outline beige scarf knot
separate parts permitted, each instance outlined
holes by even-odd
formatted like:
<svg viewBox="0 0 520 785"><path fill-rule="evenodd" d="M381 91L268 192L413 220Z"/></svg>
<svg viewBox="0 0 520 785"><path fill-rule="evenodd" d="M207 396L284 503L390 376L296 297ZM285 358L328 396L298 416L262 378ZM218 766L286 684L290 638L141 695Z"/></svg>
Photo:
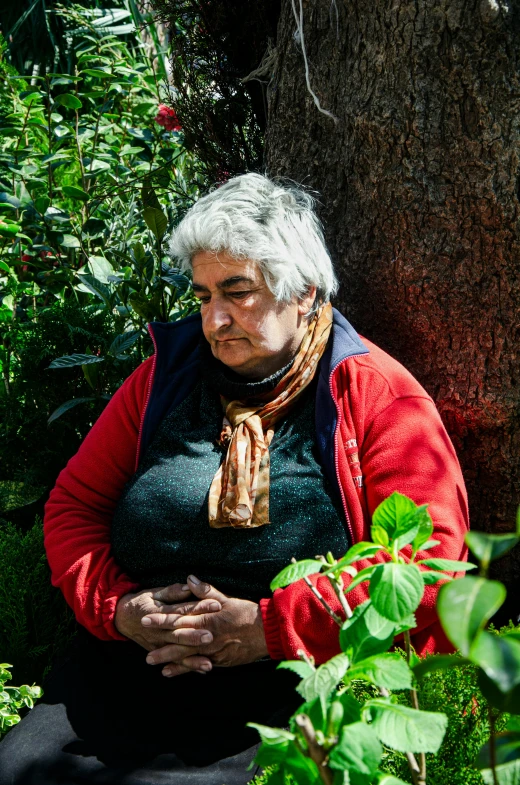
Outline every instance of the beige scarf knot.
<svg viewBox="0 0 520 785"><path fill-rule="evenodd" d="M325 350L332 325L332 306L328 304L321 307L310 323L291 368L271 393L262 395L251 405L246 402L222 400L225 413L220 443L228 446L227 453L212 482L209 495L209 522L211 527L253 528L269 523L269 448L274 432L274 425L288 413L313 378L320 360Z"/></svg>

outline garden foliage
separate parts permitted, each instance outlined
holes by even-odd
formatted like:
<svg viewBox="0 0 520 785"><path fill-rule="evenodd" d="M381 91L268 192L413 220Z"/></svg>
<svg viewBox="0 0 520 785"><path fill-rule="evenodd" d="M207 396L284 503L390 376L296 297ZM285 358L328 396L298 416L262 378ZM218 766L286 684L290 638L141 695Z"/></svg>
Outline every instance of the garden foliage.
<svg viewBox="0 0 520 785"><path fill-rule="evenodd" d="M0 365L3 386L0 392L0 460L4 469L0 487L0 514L44 496L115 389L152 348L144 324L155 319L166 321L182 318L196 307L186 278L172 270L165 252L165 233L194 201L204 180L193 157L185 151L180 124L171 122L173 110L161 108L166 96L155 56L135 37L132 44L107 31L89 11L72 5L59 11L76 55L74 73L49 73L32 77L29 83L2 60L0 70Z"/></svg>
<svg viewBox="0 0 520 785"><path fill-rule="evenodd" d="M467 542L480 563L480 575L453 580L449 573L471 570L476 565L417 554L435 548L433 525L425 504L419 507L406 497L395 492L375 510L371 530L372 542L358 542L337 562L331 555L292 563L271 582L273 590L303 578L339 627L340 654L316 668L314 661L301 650L300 660L281 663L279 667L292 670L302 679L297 689L305 702L291 719L289 730L250 724L257 729L263 742L255 760L262 766L276 766L267 776L268 785L282 785L288 775L301 785L353 783L357 785L400 785L403 775L417 785L427 782L427 754L440 751L449 722L446 712L426 710L419 704L421 693L431 696L432 675L467 666L476 671L479 689L465 710L480 716L484 704L491 738L482 748L473 772L478 783L478 770L485 784L516 785L520 782L520 716L510 717L504 734L496 737L497 723L503 724L502 712L518 711L520 704L520 631L512 627L499 636L484 628L505 599L504 585L485 577L489 562L520 542L520 518L514 535L467 534ZM419 660L410 644L410 632L416 625L414 614L420 603L426 586L442 581L437 607L446 634L459 650L460 655L438 655ZM318 573L330 582L342 607L341 616L329 606L308 576ZM369 599L352 611L348 602L348 591L367 581ZM385 553L385 562L375 562L358 572L354 563L372 558ZM390 650L397 638L404 640L405 656ZM352 577L346 589L342 580L345 573ZM398 763L406 759L408 775Z"/></svg>

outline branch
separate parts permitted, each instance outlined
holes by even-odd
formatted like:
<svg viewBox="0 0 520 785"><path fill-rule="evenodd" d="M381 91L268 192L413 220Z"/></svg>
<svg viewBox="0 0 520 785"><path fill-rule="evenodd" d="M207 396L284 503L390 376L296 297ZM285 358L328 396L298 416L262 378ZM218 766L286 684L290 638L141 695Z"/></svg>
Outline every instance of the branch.
<svg viewBox="0 0 520 785"><path fill-rule="evenodd" d="M335 578L329 576L329 579L336 594L341 604L343 610L347 619L349 619L353 616L353 612L343 591L344 585L341 576L336 580Z"/></svg>
<svg viewBox="0 0 520 785"><path fill-rule="evenodd" d="M316 740L316 735L315 730L309 717L305 714L298 714L295 719L296 723L300 729L304 737L308 747L307 754L314 762L317 766L324 785L332 785L334 776L332 770L326 765L325 761L327 757L327 753L323 748Z"/></svg>
<svg viewBox="0 0 520 785"><path fill-rule="evenodd" d="M343 621L338 614L336 614L323 597L317 588L313 585L307 575L303 579L312 592L319 601L323 606L329 615L339 626L343 626ZM292 556L291 563L297 563L297 560Z"/></svg>

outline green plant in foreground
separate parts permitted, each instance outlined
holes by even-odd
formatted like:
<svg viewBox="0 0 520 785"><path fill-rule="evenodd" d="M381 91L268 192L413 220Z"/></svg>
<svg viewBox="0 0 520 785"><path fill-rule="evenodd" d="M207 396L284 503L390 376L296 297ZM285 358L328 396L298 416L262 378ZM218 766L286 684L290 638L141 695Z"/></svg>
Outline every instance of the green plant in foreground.
<svg viewBox="0 0 520 785"><path fill-rule="evenodd" d="M42 691L40 687L33 685L34 686L23 685L19 687L10 686L6 686L6 682L12 678L9 670L12 666L7 663L0 663L0 740L11 727L19 722L21 718L19 713L20 709L34 707L34 701L41 697Z"/></svg>
<svg viewBox="0 0 520 785"><path fill-rule="evenodd" d="M482 628L503 601L503 592L480 576L453 581L445 571L456 572L471 569L476 565L437 558L418 558L418 552L435 547L437 541L430 539L434 528L425 504L419 508L407 497L394 493L376 509L371 530L373 542L361 542L352 547L338 562L330 556L294 562L282 571L270 584L273 590L303 578L340 628L339 640L342 653L319 666L301 650L300 660L281 663L279 667L291 669L302 678L297 689L305 702L291 718L289 731L250 723L259 731L262 743L255 761L261 766L277 766L263 776L268 785L283 785L288 774L300 785L311 785L322 782L326 785L397 785L404 781L388 771L387 762L394 751L406 759L414 785L426 783L426 754L438 752L446 730L447 718L444 713L419 709L417 686L440 669L475 664L501 693L492 705L499 709L512 708L508 702L520 679L520 668L494 656L495 672L484 663L482 650L516 652L517 632L494 636ZM456 646L462 639L460 630L464 630L470 645L463 650L464 657L449 655L418 660L410 645L410 630L415 627L414 613L423 598L424 586L446 580L438 610L447 634ZM517 785L518 779L499 779L515 752L516 728L509 728L503 754L511 758L499 758L493 743L493 727L496 716L490 709L492 763L502 764L482 769L483 780L498 785ZM342 606L341 616L329 606L308 576L319 572L329 580ZM348 592L367 580L369 599L352 611L348 603ZM406 658L390 651L396 635L404 635ZM358 572L354 563L385 553L385 563L373 563ZM505 543L493 539L495 552L504 551ZM352 576L347 588L343 587L343 572ZM360 701L359 686L363 683L367 687ZM519 538L507 535L511 548ZM457 627L458 640L453 640L452 631ZM486 689L479 672L479 683ZM408 546L406 557L401 551Z"/></svg>

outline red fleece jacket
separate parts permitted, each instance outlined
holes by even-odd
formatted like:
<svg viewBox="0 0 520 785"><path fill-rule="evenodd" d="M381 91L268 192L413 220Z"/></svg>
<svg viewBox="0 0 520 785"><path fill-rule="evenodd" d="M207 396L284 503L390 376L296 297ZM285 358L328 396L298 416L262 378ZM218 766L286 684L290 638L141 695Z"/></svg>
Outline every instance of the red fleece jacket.
<svg viewBox="0 0 520 785"><path fill-rule="evenodd" d="M371 353L346 359L335 368L331 377L331 391L339 414L335 438L335 464L352 543L370 539L371 514L382 500L396 490L420 504L428 503L435 529L433 536L441 542L427 555L460 560L466 557L464 538L468 525L466 494L460 468L452 445L431 398L416 381L397 361L363 338ZM140 588L115 564L110 547L111 518L124 486L135 471L138 443L153 372L153 358L148 359L123 383L61 475L47 503L44 527L46 548L54 585L60 587L80 623L102 640L123 639L114 626L116 602L125 594ZM294 659L301 648L322 662L339 652L338 629L302 580L260 601L269 653L274 659ZM436 586L429 586L417 614L418 627L412 640L418 653L452 650L439 625L435 611ZM338 602L326 579L312 576L331 606L339 610ZM347 596L352 607L367 599L367 584L362 584ZM360 569L369 563L362 561L355 565Z"/></svg>

